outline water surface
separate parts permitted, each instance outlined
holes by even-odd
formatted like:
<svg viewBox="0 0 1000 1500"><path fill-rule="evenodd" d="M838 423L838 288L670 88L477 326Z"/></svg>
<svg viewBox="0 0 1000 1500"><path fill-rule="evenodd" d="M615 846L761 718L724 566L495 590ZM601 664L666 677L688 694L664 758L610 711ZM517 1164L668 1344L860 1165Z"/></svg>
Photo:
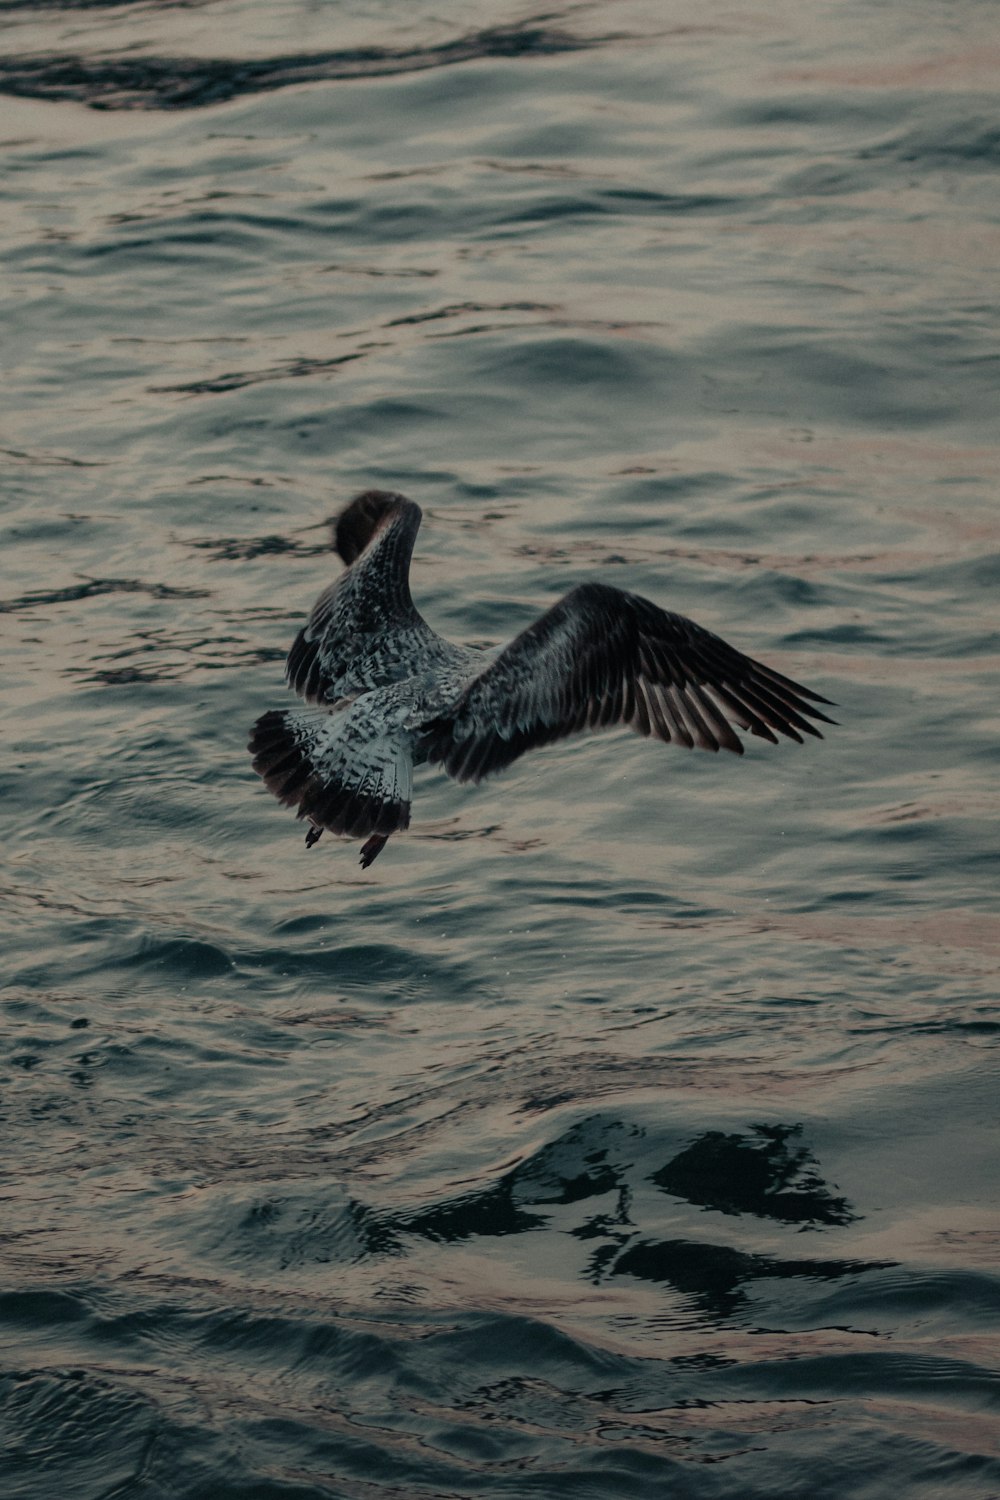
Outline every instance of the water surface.
<svg viewBox="0 0 1000 1500"><path fill-rule="evenodd" d="M622 1497L992 1500L1000 1493L996 908L998 529L996 20L991 6L666 7L637 0L529 14L508 4L3 2L0 119L4 165L3 639L7 662L0 1102L5 1146L0 1317L3 1494L19 1500ZM482 643L506 639L574 583L596 575L686 613L838 702L839 728L807 747L750 744L745 758L686 755L621 734L551 746L476 790L422 773L411 828L365 873L349 843L303 848L301 828L260 789L243 749L251 720L285 701L281 661L304 614L336 568L323 522L358 488L403 488L425 507L413 590L438 630Z"/></svg>

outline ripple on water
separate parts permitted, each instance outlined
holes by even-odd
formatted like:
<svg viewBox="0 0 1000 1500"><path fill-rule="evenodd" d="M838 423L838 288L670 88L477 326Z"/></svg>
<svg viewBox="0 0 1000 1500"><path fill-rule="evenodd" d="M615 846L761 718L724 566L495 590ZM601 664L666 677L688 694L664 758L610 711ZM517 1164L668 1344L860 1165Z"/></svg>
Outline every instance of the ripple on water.
<svg viewBox="0 0 1000 1500"><path fill-rule="evenodd" d="M0 1375L0 1407L4 1431L4 1491L13 1500L44 1495L107 1493L142 1482L145 1461L157 1437L161 1419L155 1401L134 1391L128 1383L82 1370L49 1370Z"/></svg>
<svg viewBox="0 0 1000 1500"><path fill-rule="evenodd" d="M8 58L0 73L0 84L5 92L26 97L73 100L101 109L189 109L210 106L243 95L317 82L388 76L451 66L494 57L524 60L580 50L597 44L597 39L578 36L545 24L540 21L486 28L434 45L400 48L380 47L257 58L155 57L122 58L55 54Z"/></svg>

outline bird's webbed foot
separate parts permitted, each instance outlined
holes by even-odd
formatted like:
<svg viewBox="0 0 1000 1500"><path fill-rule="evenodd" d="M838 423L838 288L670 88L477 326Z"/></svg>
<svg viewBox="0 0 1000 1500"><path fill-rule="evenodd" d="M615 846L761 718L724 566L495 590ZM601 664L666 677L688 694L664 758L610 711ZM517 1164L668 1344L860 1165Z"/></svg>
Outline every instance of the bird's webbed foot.
<svg viewBox="0 0 1000 1500"><path fill-rule="evenodd" d="M388 835L375 834L366 841L361 850L360 857L361 868L368 868L385 846L388 841Z"/></svg>

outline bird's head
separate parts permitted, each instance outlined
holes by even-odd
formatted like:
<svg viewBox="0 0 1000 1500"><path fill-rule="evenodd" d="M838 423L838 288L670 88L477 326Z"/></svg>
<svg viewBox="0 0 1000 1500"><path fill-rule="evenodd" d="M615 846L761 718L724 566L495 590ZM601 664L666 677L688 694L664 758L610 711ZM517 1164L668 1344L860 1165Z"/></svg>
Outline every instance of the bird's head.
<svg viewBox="0 0 1000 1500"><path fill-rule="evenodd" d="M386 519L403 497L396 493L372 489L363 492L353 499L339 515L332 520L335 549L347 566L351 565L369 544Z"/></svg>

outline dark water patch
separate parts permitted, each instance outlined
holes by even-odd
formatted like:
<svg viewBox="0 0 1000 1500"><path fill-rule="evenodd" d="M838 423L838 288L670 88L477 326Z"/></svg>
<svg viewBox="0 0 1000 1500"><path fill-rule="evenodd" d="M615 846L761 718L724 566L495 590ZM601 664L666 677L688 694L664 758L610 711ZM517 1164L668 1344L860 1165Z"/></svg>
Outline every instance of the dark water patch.
<svg viewBox="0 0 1000 1500"><path fill-rule="evenodd" d="M445 1243L459 1243L475 1237L489 1238L529 1232L546 1226L550 1220L545 1206L568 1206L623 1190L625 1166L608 1158L613 1144L619 1147L639 1134L635 1129L620 1123L599 1118L581 1123L488 1186L420 1209L390 1215L387 1220L397 1229Z"/></svg>
<svg viewBox="0 0 1000 1500"><path fill-rule="evenodd" d="M505 225L550 224L568 220L583 222L595 218L621 219L624 215L631 218L663 215L669 217L703 213L708 215L730 211L738 206L738 200L731 196L700 194L671 194L618 190L578 189L571 193L537 195L528 204L499 210L492 222L492 229Z"/></svg>
<svg viewBox="0 0 1000 1500"><path fill-rule="evenodd" d="M834 1196L818 1175L814 1155L801 1142L802 1126L758 1125L745 1135L714 1131L706 1132L653 1174L653 1180L667 1193L727 1214L749 1213L805 1227L818 1224L845 1225L857 1218L843 1197Z"/></svg>
<svg viewBox="0 0 1000 1500"><path fill-rule="evenodd" d="M1000 128L992 118L995 113L995 99L987 96L983 100L982 113L957 119L934 119L903 132L889 140L862 150L858 154L861 160L888 160L933 168L980 170L995 170L1000 164Z"/></svg>
<svg viewBox="0 0 1000 1500"><path fill-rule="evenodd" d="M119 668L97 668L77 674L84 681L98 685L112 687L149 686L188 679L193 674L189 667L138 667L130 666ZM282 660L285 654L279 650L269 651L263 650L248 653L244 659L246 665L263 664ZM224 664L224 670L231 670L233 664L231 660ZM210 668L211 664L203 663L201 669Z"/></svg>
<svg viewBox="0 0 1000 1500"><path fill-rule="evenodd" d="M588 1246L588 1266L579 1270L589 1280L620 1269L626 1244L636 1250L634 1265L652 1265L660 1253L638 1238L644 1232L640 1219L656 1213L644 1185L650 1181L676 1198L726 1214L749 1213L802 1229L821 1225L842 1227L858 1217L824 1185L811 1152L801 1145L801 1126L758 1126L745 1136L712 1132L674 1156L663 1167L648 1170L658 1146L642 1129L623 1121L597 1115L578 1124L488 1185L418 1209L385 1214L393 1233L408 1232L446 1244L525 1233L546 1227L556 1214L562 1230ZM719 1246L715 1262L726 1267L731 1290L754 1269L754 1260L741 1261L738 1253ZM777 1263L770 1269L753 1273L779 1276L785 1263ZM678 1251L679 1277L687 1253ZM569 1092L563 1102L575 1102Z"/></svg>
<svg viewBox="0 0 1000 1500"><path fill-rule="evenodd" d="M829 1259L787 1259L748 1253L730 1246L687 1240L651 1241L639 1240L615 1257L594 1256L590 1267L595 1282L607 1277L627 1275L670 1287L696 1305L701 1314L713 1320L732 1317L747 1304L747 1289L761 1280L805 1278L811 1280L837 1280L881 1270L893 1262Z"/></svg>
<svg viewBox="0 0 1000 1500"><path fill-rule="evenodd" d="M641 1131L627 1123L598 1116L580 1123L533 1155L512 1174L523 1197L536 1204L574 1204L619 1188L634 1159Z"/></svg>
<svg viewBox="0 0 1000 1500"><path fill-rule="evenodd" d="M614 38L574 35L530 18L516 24L491 27L434 45L405 48L372 47L249 59L39 55L8 58L0 64L0 91L23 97L73 101L104 110L143 109L174 110L206 107L247 95L305 84L394 76L489 59L517 59L558 56L604 45Z"/></svg>
<svg viewBox="0 0 1000 1500"><path fill-rule="evenodd" d="M0 1317L5 1325L39 1326L72 1324L89 1321L92 1317L92 1309L85 1299L73 1293L49 1287L37 1289L10 1290L0 1293Z"/></svg>
<svg viewBox="0 0 1000 1500"><path fill-rule="evenodd" d="M1000 1021L985 1019L967 1019L946 1017L924 1022L907 1022L905 1028L885 1026L876 1029L888 1033L904 1028L909 1035L929 1034L964 1035L990 1037L1000 1034Z"/></svg>
<svg viewBox="0 0 1000 1500"><path fill-rule="evenodd" d="M15 13L19 15L30 15L35 12L63 11L67 12L115 10L131 6L140 7L143 11L160 10L193 9L212 4L215 0L0 0L0 13Z"/></svg>
<svg viewBox="0 0 1000 1500"><path fill-rule="evenodd" d="M195 588L149 583L135 579L90 579L58 589L35 590L15 598L0 601L0 613L13 613L25 610L84 600L111 594L144 594L154 599L162 600L211 597L209 591Z"/></svg>
<svg viewBox="0 0 1000 1500"><path fill-rule="evenodd" d="M210 473L193 476L188 480L188 488L196 488L208 485L231 484L235 486L267 490L276 488L285 481L267 476L250 474L222 473L214 474Z"/></svg>
<svg viewBox="0 0 1000 1500"><path fill-rule="evenodd" d="M932 1402L947 1397L948 1402L967 1398L971 1405L995 1410L1000 1394L1000 1374L936 1353L882 1349L868 1353L854 1352L841 1356L806 1357L745 1372L745 1380L755 1382L765 1373L772 1378L774 1395L796 1395L828 1400L880 1391L885 1395L925 1397ZM739 1377L732 1372L729 1377L735 1387Z"/></svg>
<svg viewBox="0 0 1000 1500"><path fill-rule="evenodd" d="M798 95L784 94L745 99L728 110L726 117L739 131L750 127L779 127L818 126L845 132L856 126L882 122L895 117L899 108L898 98L873 90L865 93L840 91L825 93L814 90Z"/></svg>
<svg viewBox="0 0 1000 1500"><path fill-rule="evenodd" d="M298 358L268 368L249 371L226 372L217 376L171 385L150 387L151 392L196 395L225 393L274 380L302 378L334 373L340 368L363 357L361 351L327 359Z"/></svg>
<svg viewBox="0 0 1000 1500"><path fill-rule="evenodd" d="M432 309L388 320L384 327L401 327L448 319L458 316L488 312L504 312L509 311L551 313L557 310L553 305L529 302L505 302L492 304L488 303L465 302Z"/></svg>
<svg viewBox="0 0 1000 1500"><path fill-rule="evenodd" d="M13 460L16 464L31 467L43 467L95 468L106 466L105 461L87 460L72 456L47 453L35 453L19 449L0 447L0 456Z"/></svg>
<svg viewBox="0 0 1000 1500"><path fill-rule="evenodd" d="M399 1215L394 1221L401 1230L421 1235L433 1241L456 1243L475 1237L495 1237L518 1234L544 1227L547 1221L542 1215L532 1213L518 1205L514 1198L516 1178L512 1175L490 1188L429 1208Z"/></svg>
<svg viewBox="0 0 1000 1500"><path fill-rule="evenodd" d="M225 635L196 635L172 626L158 629L137 630L128 644L113 651L92 650L90 661L82 665L67 666L66 675L79 681L112 687L186 682L207 672L230 674L241 665L248 667L283 661L286 653L282 647L259 647L242 638Z"/></svg>
<svg viewBox="0 0 1000 1500"><path fill-rule="evenodd" d="M330 542L307 544L287 535L269 534L260 536L243 537L191 538L182 539L182 545L196 551L204 552L211 561L240 562L262 557L290 555L298 557L319 557L332 556Z"/></svg>

